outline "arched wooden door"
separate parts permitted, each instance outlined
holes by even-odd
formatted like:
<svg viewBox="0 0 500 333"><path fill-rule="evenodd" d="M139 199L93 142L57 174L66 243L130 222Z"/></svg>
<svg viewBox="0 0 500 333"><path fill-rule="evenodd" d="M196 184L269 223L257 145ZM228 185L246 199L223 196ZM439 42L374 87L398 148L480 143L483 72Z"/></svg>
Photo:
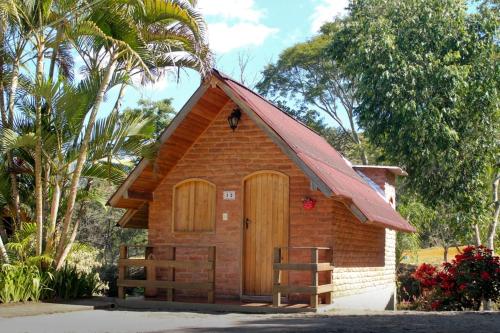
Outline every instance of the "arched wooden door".
<svg viewBox="0 0 500 333"><path fill-rule="evenodd" d="M271 295L273 282L272 275L273 248L280 246L284 247L288 246L289 202L289 180L287 176L281 173L273 171L261 171L252 174L245 178L244 183L244 236L243 294L252 296Z"/></svg>

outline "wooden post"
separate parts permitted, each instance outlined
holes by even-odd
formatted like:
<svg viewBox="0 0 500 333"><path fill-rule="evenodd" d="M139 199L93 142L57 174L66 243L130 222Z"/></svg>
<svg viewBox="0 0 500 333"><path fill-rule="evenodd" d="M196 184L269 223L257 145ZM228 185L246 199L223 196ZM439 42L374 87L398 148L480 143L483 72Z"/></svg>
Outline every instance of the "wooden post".
<svg viewBox="0 0 500 333"><path fill-rule="evenodd" d="M212 263L212 267L208 270L208 281L210 284L210 288L211 288L208 292L208 303L215 303L215 274L216 254L216 250L215 246L210 246L208 249L208 262Z"/></svg>
<svg viewBox="0 0 500 333"><path fill-rule="evenodd" d="M327 304L332 304L333 302L333 290L331 291L326 293L326 297L325 302ZM333 277L333 267L331 271L329 271L329 284L332 285L334 280ZM332 267L333 265L333 248L329 250L330 258L329 262Z"/></svg>
<svg viewBox="0 0 500 333"><path fill-rule="evenodd" d="M281 305L281 293L279 288L281 283L281 271L279 268L275 268L273 267L273 306L276 307L280 307ZM281 248L278 247L274 249L274 254L273 266L275 265L274 264L280 264L281 262Z"/></svg>
<svg viewBox="0 0 500 333"><path fill-rule="evenodd" d="M119 265L118 274L118 280L124 280L126 276L126 267L125 265L120 263ZM122 259L127 259L128 255L128 249L126 245L120 245L120 254L119 258ZM118 298L125 299L125 291L123 286L118 285Z"/></svg>
<svg viewBox="0 0 500 333"><path fill-rule="evenodd" d="M167 256L167 260L175 260L176 253L175 248L176 247L168 246L166 256ZM170 266L167 270L167 281L174 281L175 279L175 268L171 267ZM174 299L175 290L172 288L167 288L167 301L173 301Z"/></svg>
<svg viewBox="0 0 500 333"><path fill-rule="evenodd" d="M312 308L317 308L319 303L319 300L317 292L313 293L315 294L311 294L310 299L310 304ZM311 273L312 286L317 288L318 286L318 281L319 275L317 270L312 270ZM312 248L311 251L311 262L315 264L318 264L319 259L318 250L317 248Z"/></svg>
<svg viewBox="0 0 500 333"><path fill-rule="evenodd" d="M153 250L154 249L152 246L149 246L145 247L145 259L148 260L147 264L148 265L144 267L146 276L146 280L149 282L153 282L153 284L156 280L156 268L154 263ZM157 296L157 288L154 288L149 287L145 288L145 296L148 297L153 297Z"/></svg>

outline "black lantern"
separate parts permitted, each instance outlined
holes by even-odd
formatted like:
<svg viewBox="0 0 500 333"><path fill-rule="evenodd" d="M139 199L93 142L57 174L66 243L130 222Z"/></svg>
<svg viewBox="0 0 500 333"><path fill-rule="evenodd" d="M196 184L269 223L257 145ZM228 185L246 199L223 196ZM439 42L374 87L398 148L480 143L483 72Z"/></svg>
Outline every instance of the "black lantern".
<svg viewBox="0 0 500 333"><path fill-rule="evenodd" d="M232 113L231 114L227 119L230 127L233 131L234 132L237 127L239 121L241 117L241 111L238 106L237 108L233 109Z"/></svg>

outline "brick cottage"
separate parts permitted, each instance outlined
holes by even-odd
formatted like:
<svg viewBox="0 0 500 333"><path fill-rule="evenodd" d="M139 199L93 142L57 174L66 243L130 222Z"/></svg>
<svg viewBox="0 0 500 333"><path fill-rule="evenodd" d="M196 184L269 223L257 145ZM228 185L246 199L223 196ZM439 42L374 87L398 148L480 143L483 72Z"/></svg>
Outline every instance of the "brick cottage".
<svg viewBox="0 0 500 333"><path fill-rule="evenodd" d="M311 306L333 303L334 307L382 309L393 306L395 287L395 247L396 231L411 232L415 229L395 211L395 178L406 174L398 167L353 165L316 133L280 110L262 97L214 69L211 78L201 85L160 137L158 154L154 160L142 160L109 200L111 206L127 209L118 224L122 228L148 228L148 243L144 260L135 266L145 266L148 272L147 280L138 284L126 276L125 263L134 266L123 247L119 285L123 288L135 285L146 287L146 295L168 298L201 295L206 287L210 299L271 300L274 296L274 304L299 302L310 296Z"/></svg>

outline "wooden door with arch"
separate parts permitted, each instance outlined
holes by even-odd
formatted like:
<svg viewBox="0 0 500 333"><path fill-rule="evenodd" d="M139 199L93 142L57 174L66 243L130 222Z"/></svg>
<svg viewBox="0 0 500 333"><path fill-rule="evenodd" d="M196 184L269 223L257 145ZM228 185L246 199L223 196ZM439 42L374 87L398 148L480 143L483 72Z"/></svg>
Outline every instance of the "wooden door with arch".
<svg viewBox="0 0 500 333"><path fill-rule="evenodd" d="M275 247L288 247L289 229L289 177L281 172L269 170L263 170L248 175L243 182L244 193L243 204L244 209L243 216L243 296L272 296L273 276L273 251ZM282 262L287 260L287 250L282 252ZM286 283L287 277L284 273L281 280Z"/></svg>

